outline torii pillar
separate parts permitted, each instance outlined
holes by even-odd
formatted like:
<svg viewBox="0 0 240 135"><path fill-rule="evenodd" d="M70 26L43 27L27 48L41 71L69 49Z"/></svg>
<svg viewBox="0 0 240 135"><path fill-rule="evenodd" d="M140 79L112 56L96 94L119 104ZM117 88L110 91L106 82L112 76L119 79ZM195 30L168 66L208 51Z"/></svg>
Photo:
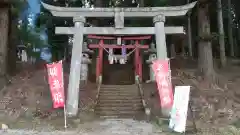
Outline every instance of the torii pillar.
<svg viewBox="0 0 240 135"><path fill-rule="evenodd" d="M158 15L153 18L153 19L155 34L156 46L157 58L160 59L165 59L163 60L167 59L167 54L166 39L164 27L165 20L165 16L161 14Z"/></svg>
<svg viewBox="0 0 240 135"><path fill-rule="evenodd" d="M73 19L75 28L73 40L72 56L71 60L70 73L68 89L67 94L67 106L66 104L67 114L69 116L76 116L78 112L78 108L79 100L78 102L79 96L80 77L81 66L82 58L82 50L83 38L83 34L84 24L86 20L85 18L80 16L81 17L74 17Z"/></svg>
<svg viewBox="0 0 240 135"><path fill-rule="evenodd" d="M156 45L157 59L165 60L168 59L167 56L167 54L166 39L164 26L165 20L165 16L161 14L158 15L153 18L153 19L155 35ZM171 108L172 107L162 107L161 110L163 115L166 116L170 116Z"/></svg>

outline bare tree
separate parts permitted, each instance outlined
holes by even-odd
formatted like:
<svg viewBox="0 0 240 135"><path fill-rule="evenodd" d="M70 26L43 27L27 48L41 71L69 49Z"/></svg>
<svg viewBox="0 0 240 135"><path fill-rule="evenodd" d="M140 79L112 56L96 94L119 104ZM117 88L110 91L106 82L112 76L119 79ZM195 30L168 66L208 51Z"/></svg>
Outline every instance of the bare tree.
<svg viewBox="0 0 240 135"><path fill-rule="evenodd" d="M234 41L233 37L232 22L233 20L231 10L231 6L232 8L231 4L231 0L227 0L228 10L228 34L230 49L230 56L233 57L234 57Z"/></svg>
<svg viewBox="0 0 240 135"><path fill-rule="evenodd" d="M219 36L220 52L220 58L221 64L223 67L226 66L226 62L225 47L225 41L224 37L225 39L224 28L223 23L222 8L222 4L221 0L219 0L217 1L218 17L218 28Z"/></svg>

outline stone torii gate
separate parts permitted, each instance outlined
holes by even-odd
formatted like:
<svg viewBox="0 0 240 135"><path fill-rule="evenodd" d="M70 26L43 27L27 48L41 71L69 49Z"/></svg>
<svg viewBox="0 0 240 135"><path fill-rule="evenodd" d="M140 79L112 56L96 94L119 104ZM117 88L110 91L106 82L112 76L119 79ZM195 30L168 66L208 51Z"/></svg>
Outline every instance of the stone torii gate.
<svg viewBox="0 0 240 135"><path fill-rule="evenodd" d="M72 52L71 64L67 97L67 112L69 116L73 116L77 115L78 107L80 75L81 65L82 58L81 58L83 39L83 34L90 35L155 35L156 41L157 59L167 59L167 52L165 34L181 34L185 33L183 27L164 27L165 17L182 16L186 15L187 12L195 6L196 2L194 2L189 4L181 6L169 7L159 7L137 8L82 8L64 7L60 7L49 5L45 3L42 3L43 6L51 12L53 16L64 17L72 17L74 22L74 27L56 27L55 34L69 34L74 35L73 45ZM84 27L84 23L86 22L86 17L114 17L115 21L115 27ZM124 17L153 17L154 27L124 27ZM165 110L170 110L167 107Z"/></svg>

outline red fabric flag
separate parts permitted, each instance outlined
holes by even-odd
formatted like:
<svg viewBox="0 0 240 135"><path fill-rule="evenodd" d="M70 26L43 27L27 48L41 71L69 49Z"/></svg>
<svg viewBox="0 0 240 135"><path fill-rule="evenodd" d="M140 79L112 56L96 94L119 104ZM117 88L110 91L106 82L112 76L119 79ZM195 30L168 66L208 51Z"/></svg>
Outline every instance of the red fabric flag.
<svg viewBox="0 0 240 135"><path fill-rule="evenodd" d="M171 72L169 66L169 61L167 60L155 60L154 62L153 60L152 68L154 72L157 84L159 95L160 97L161 107L165 107L169 108L169 107L171 108L173 104L173 96L171 80Z"/></svg>
<svg viewBox="0 0 240 135"><path fill-rule="evenodd" d="M58 61L60 62L50 63L52 64L47 64L48 77L48 81L50 88L51 93L53 102L53 108L57 108L64 107L65 103L64 89L63 72L62 61Z"/></svg>

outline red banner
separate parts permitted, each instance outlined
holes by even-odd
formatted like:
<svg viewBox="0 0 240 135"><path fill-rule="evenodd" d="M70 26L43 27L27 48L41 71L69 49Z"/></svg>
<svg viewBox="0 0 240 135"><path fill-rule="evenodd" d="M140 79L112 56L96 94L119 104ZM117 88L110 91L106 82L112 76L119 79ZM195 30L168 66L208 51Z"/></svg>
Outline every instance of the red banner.
<svg viewBox="0 0 240 135"><path fill-rule="evenodd" d="M171 72L169 66L169 61L167 60L155 60L154 62L153 60L152 68L154 72L157 84L159 95L160 97L161 107L166 108L171 108L173 104L173 96L171 80Z"/></svg>
<svg viewBox="0 0 240 135"><path fill-rule="evenodd" d="M53 102L53 108L57 108L64 107L65 103L64 88L63 76L63 72L62 61L61 61L50 64L47 64L48 77L48 81L50 88L51 93Z"/></svg>

